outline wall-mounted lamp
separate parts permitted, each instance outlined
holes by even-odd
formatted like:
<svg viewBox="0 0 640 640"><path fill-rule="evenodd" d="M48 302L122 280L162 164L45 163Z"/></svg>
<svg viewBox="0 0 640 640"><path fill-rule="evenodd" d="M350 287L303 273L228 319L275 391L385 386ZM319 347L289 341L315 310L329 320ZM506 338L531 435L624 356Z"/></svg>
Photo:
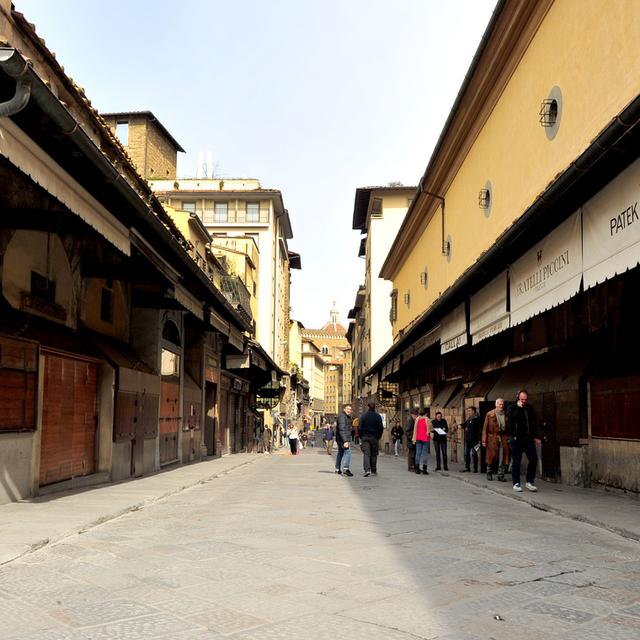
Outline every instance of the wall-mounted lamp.
<svg viewBox="0 0 640 640"><path fill-rule="evenodd" d="M485 209L489 209L491 202L491 193L489 189L484 188L479 191L478 202L480 208Z"/></svg>

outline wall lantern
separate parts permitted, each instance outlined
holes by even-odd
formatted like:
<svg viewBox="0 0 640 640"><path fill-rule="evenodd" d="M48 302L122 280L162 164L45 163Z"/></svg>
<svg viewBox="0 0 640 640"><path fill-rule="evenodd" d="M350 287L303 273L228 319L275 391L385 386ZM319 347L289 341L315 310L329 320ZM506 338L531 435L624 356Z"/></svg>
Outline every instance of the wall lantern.
<svg viewBox="0 0 640 640"><path fill-rule="evenodd" d="M480 209L489 209L491 202L491 194L489 188L484 188L479 191L478 202Z"/></svg>

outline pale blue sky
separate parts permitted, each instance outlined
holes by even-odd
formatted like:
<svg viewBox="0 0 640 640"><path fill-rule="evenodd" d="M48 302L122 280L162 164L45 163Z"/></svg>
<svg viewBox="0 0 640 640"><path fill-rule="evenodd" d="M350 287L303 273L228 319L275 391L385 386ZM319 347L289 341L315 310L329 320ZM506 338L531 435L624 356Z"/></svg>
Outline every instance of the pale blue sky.
<svg viewBox="0 0 640 640"><path fill-rule="evenodd" d="M264 187L281 189L292 220L294 235L289 248L302 254L303 271L293 271L292 315L310 328L326 322L333 298L345 322L365 267L358 255L359 235L351 229L355 188L398 181L414 186L421 177L491 13L496 0L323 0L249 0L244 2L185 0L14 0L17 9L24 13L99 111L152 110L188 152L179 158L179 172L182 177L195 175L198 151L211 151L222 177L259 177Z"/></svg>

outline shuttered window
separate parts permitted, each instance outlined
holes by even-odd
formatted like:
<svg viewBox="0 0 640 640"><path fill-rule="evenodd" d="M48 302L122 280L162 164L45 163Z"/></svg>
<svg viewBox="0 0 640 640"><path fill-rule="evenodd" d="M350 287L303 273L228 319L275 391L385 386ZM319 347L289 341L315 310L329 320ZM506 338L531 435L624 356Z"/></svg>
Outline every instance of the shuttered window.
<svg viewBox="0 0 640 640"><path fill-rule="evenodd" d="M0 337L0 430L4 431L21 430L32 430L36 428L36 381L38 354L36 343L5 337Z"/></svg>

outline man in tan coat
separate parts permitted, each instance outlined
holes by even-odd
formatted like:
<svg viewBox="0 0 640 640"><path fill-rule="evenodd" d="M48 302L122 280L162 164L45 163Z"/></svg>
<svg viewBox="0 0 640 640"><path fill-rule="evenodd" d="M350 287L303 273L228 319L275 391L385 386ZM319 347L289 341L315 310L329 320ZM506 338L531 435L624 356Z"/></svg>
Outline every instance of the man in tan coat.
<svg viewBox="0 0 640 640"><path fill-rule="evenodd" d="M497 480L505 482L505 472L508 467L510 454L508 440L506 418L506 414L504 410L505 403L503 398L498 398L495 402L495 409L488 412L485 417L481 438L482 446L486 448L487 480L492 481L495 470L495 465L498 461L500 456L500 447L502 447L502 460L497 471Z"/></svg>

